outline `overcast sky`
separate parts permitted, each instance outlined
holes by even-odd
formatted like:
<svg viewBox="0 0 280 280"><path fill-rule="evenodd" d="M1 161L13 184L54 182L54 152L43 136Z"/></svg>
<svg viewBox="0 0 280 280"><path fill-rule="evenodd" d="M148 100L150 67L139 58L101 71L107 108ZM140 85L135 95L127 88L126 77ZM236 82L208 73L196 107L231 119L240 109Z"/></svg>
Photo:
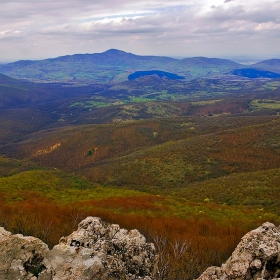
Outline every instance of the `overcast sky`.
<svg viewBox="0 0 280 280"><path fill-rule="evenodd" d="M21 59L39 59L77 53L91 53L102 52L112 47L136 54L145 55L163 55L177 57L203 56L228 58L237 57L280 58L280 0L179 0L57 0L0 0L0 62L13 61Z"/></svg>

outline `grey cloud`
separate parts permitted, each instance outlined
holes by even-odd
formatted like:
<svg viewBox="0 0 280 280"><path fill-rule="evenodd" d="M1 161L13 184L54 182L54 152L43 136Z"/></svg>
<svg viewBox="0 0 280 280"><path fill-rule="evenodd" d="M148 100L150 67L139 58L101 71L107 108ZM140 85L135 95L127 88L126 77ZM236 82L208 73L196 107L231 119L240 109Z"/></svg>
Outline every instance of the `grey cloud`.
<svg viewBox="0 0 280 280"><path fill-rule="evenodd" d="M4 43L0 48L2 53L10 49L25 48L29 48L30 52L39 56L42 48L42 55L67 53L80 52L91 52L113 47L121 47L125 50L135 53L134 49L154 54L175 51L183 53L192 49L196 51L215 52L224 47L239 41L240 45L244 45L243 50L253 41L261 40L265 42L270 42L274 49L278 49L280 2L279 0L267 0L269 4L263 2L259 0L250 1L232 0L226 0L212 8L206 6L209 1L176 0L172 1L146 0L141 1L125 0L59 0L40 1L36 0L6 1L0 0L1 7L0 14L0 41ZM51 42L56 47L48 50L45 42ZM21 46L22 41L31 43L26 47Z"/></svg>
<svg viewBox="0 0 280 280"><path fill-rule="evenodd" d="M227 8L223 6L216 7L203 16L206 19L210 19L218 21L239 20L243 20L247 22L255 22L259 23L272 21L275 22L279 21L280 5L280 1L276 1L273 5L268 5L264 4L256 7L249 7L242 4L237 5L230 8Z"/></svg>

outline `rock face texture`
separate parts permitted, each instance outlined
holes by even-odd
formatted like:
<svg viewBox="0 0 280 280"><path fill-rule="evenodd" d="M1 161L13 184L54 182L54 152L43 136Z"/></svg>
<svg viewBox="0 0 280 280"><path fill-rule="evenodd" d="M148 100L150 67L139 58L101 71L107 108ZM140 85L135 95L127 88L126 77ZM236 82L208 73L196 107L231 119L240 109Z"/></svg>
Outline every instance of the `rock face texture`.
<svg viewBox="0 0 280 280"><path fill-rule="evenodd" d="M13 235L0 227L0 279L15 280L33 280L37 279L42 280L110 280L116 279L125 280L154 280L153 273L156 261L155 246L150 243L146 243L145 237L136 230L129 231L122 229L118 225L105 223L100 218L92 217L88 217L79 224L77 231L73 232L70 236L61 238L59 243L50 251L45 243L36 238L19 235Z"/></svg>
<svg viewBox="0 0 280 280"><path fill-rule="evenodd" d="M145 237L136 230L128 231L124 229L120 229L119 225L103 223L100 218L88 217L79 224L78 229L69 236L65 238L61 238L59 245L55 246L52 251L48 254L46 259L43 263L47 268L38 279L50 279L44 276L51 275L53 280L60 280L81 279L85 280L96 279L118 279L122 280L143 279L148 280L153 279L152 275L156 259L155 248L153 244L146 243Z"/></svg>
<svg viewBox="0 0 280 280"><path fill-rule="evenodd" d="M271 279L280 278L280 229L268 222L258 228L246 234L236 248L232 255L227 261L227 262L220 267L209 267L197 280L229 280L233 279L240 280L250 280Z"/></svg>
<svg viewBox="0 0 280 280"><path fill-rule="evenodd" d="M0 227L0 279L11 280L23 280L36 279L40 272L45 268L42 263L46 255L49 251L47 245L40 240L36 238L32 237L25 237L19 234L13 235L9 232L7 232L4 228Z"/></svg>

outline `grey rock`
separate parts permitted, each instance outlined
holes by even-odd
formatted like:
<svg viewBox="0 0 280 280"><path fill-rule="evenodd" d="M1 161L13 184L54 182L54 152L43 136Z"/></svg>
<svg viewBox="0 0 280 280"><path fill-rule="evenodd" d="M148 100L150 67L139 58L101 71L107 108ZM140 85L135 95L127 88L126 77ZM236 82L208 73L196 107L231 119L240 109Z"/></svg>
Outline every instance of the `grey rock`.
<svg viewBox="0 0 280 280"><path fill-rule="evenodd" d="M153 244L146 243L145 237L136 230L128 231L119 227L119 225L104 223L100 218L92 217L88 217L80 223L77 230L67 237L62 237L59 244L49 253L44 263L48 269L43 274L55 272L53 280L61 280L82 279L86 280L95 279L143 279L148 280L153 279L152 275L156 260L155 248Z"/></svg>
<svg viewBox="0 0 280 280"><path fill-rule="evenodd" d="M45 257L49 251L48 246L39 239L32 237L26 237L19 234L13 235L5 230L6 229L0 227L0 279L11 280L34 280L34 275L36 280L38 275L45 268L42 263Z"/></svg>
<svg viewBox="0 0 280 280"><path fill-rule="evenodd" d="M272 279L280 277L280 229L271 223L267 222L258 228L249 232L243 237L233 253L226 263L221 266L221 268L215 267L209 267L197 280L212 280L216 279L225 280L237 279L235 280L264 279Z"/></svg>
<svg viewBox="0 0 280 280"><path fill-rule="evenodd" d="M122 229L118 225L105 223L100 218L92 217L88 217L80 223L77 230L67 237L62 237L59 243L50 251L47 246L39 239L32 237L25 237L21 235L13 235L0 227L0 279L35 280L77 280L111 280L115 279L126 280L153 280L154 269L156 262L155 246L151 243L147 243L145 237L136 230L129 231ZM5 258L7 254L10 258Z"/></svg>

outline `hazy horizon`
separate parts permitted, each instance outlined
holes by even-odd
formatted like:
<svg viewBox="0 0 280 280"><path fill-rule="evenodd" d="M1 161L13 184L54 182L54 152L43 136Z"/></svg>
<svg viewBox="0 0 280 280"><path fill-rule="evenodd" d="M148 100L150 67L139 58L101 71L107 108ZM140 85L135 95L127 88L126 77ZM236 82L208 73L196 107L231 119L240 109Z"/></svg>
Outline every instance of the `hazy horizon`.
<svg viewBox="0 0 280 280"><path fill-rule="evenodd" d="M239 56L219 57L218 56L214 57L201 55L187 56L186 57L180 56L164 55L148 54L146 55L157 56L162 56L169 57L180 60L185 58L200 57L214 58L227 59L241 64L248 65L260 62L261 61L269 59L280 59L280 57L266 56L259 57L247 56ZM79 54L95 54L93 53L79 53L67 54L68 53L59 56L49 57L45 57L34 59L25 59L25 58L13 60L0 60L0 64L6 64L11 63L22 60L35 60L33 61L39 60L52 59L57 58L61 56L65 56ZM142 55L137 53L133 52L128 52L137 55ZM107 51L110 49L108 49L101 52L95 52L98 53L102 53ZM124 50L119 50L122 51Z"/></svg>

